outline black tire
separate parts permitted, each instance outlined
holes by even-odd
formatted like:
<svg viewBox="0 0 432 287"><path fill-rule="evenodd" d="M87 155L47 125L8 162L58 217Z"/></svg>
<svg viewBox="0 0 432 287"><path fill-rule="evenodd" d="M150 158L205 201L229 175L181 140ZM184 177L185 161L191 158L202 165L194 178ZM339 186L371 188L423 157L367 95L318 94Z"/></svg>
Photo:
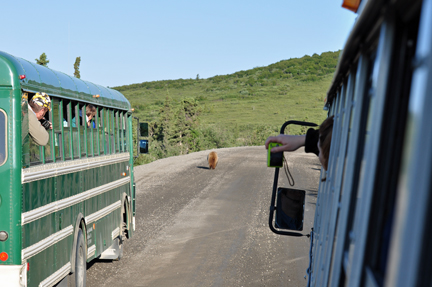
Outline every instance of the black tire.
<svg viewBox="0 0 432 287"><path fill-rule="evenodd" d="M75 271L73 274L69 275L69 286L72 287L85 287L86 285L86 267L87 269L86 262L86 248L83 233L81 229L79 229L77 238L75 258Z"/></svg>

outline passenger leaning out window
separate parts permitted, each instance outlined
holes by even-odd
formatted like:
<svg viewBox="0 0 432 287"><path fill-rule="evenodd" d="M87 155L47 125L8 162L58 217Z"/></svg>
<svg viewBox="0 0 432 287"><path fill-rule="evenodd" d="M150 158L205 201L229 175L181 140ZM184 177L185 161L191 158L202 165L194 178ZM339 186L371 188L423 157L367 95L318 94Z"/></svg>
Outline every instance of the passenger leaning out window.
<svg viewBox="0 0 432 287"><path fill-rule="evenodd" d="M51 101L49 96L45 93L41 92L42 93L36 93L29 102L28 110L29 118L29 134L36 144L44 146L48 143L49 139L48 129L52 129L52 125L45 117L46 112L51 110Z"/></svg>

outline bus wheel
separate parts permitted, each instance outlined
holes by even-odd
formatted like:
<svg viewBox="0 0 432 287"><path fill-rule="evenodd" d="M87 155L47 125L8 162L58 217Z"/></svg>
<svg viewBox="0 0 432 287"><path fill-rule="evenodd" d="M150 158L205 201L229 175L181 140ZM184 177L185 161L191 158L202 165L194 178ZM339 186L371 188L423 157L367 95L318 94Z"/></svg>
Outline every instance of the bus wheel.
<svg viewBox="0 0 432 287"><path fill-rule="evenodd" d="M85 287L86 285L86 257L85 250L86 250L85 246L84 237L83 233L81 229L79 229L77 238L77 242L75 258L75 271L74 273L70 275L69 285L70 287L74 286L79 287Z"/></svg>

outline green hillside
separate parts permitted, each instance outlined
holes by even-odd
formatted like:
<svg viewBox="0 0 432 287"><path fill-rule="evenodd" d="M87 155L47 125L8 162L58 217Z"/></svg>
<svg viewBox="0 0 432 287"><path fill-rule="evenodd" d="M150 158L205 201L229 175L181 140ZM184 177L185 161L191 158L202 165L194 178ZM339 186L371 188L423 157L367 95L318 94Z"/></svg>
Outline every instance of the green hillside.
<svg viewBox="0 0 432 287"><path fill-rule="evenodd" d="M340 51L279 61L271 65L238 72L228 75L216 76L206 79L184 79L147 82L113 88L126 95L135 110L133 115L151 124L151 154L142 158L142 162L149 162L158 158L191 152L204 149L246 145L261 145L269 135L277 134L283 122L291 119L304 120L320 123L327 115L323 110L324 100L336 66ZM298 128L292 128L286 132L297 134L305 131Z"/></svg>

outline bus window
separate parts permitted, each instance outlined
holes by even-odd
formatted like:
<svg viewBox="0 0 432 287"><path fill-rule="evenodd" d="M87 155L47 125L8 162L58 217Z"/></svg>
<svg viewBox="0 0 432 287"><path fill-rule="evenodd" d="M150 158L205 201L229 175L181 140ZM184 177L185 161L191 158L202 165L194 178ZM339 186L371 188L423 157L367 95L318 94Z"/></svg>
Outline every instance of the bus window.
<svg viewBox="0 0 432 287"><path fill-rule="evenodd" d="M71 153L72 148L71 143L72 145L71 136L71 118L72 120L71 113L71 103L68 101L64 101L63 99L63 107L64 111L63 115L64 119L63 128L63 134L64 150L64 154L65 160L69 160L71 159L72 151Z"/></svg>
<svg viewBox="0 0 432 287"><path fill-rule="evenodd" d="M42 163L41 152L42 148L34 141L32 137L30 137L29 140L29 148L30 162L30 166L32 166L37 165ZM30 94L29 95L29 101L34 94L34 93Z"/></svg>
<svg viewBox="0 0 432 287"><path fill-rule="evenodd" d="M116 150L115 148L116 142L114 134L115 126L115 120L114 118L115 114L114 110L110 110L109 113L109 125L110 129L109 129L111 148L111 153L114 154Z"/></svg>
<svg viewBox="0 0 432 287"><path fill-rule="evenodd" d="M7 144L7 136L6 132L7 128L7 118L5 112L2 110L0 110L0 166L4 164L6 162L7 156L7 152L6 154L7 148L6 150Z"/></svg>
<svg viewBox="0 0 432 287"><path fill-rule="evenodd" d="M86 133L86 149L87 155L88 157L92 157L94 156L93 149L93 135L94 119L92 119L89 126L87 123L85 127ZM83 111L87 112L87 106L83 106Z"/></svg>
<svg viewBox="0 0 432 287"><path fill-rule="evenodd" d="M79 107L79 116L80 122L79 127L80 141L80 145L81 157L85 157L87 152L86 149L86 126L87 128L86 113L85 106L80 104L76 106Z"/></svg>
<svg viewBox="0 0 432 287"><path fill-rule="evenodd" d="M119 153L120 151L120 131L119 120L120 112L118 111L116 112L115 113L115 131L116 153Z"/></svg>
<svg viewBox="0 0 432 287"><path fill-rule="evenodd" d="M124 134L125 129L125 125L124 118L125 120L124 113L120 113L119 115L120 129L120 148L121 152L125 152L126 151L125 140L125 132Z"/></svg>
<svg viewBox="0 0 432 287"><path fill-rule="evenodd" d="M54 152L56 161L60 161L62 159L61 155L62 147L62 134L63 118L61 114L62 107L61 106L61 102L59 99L55 98L52 101L52 111L53 119L52 123L54 132Z"/></svg>
<svg viewBox="0 0 432 287"><path fill-rule="evenodd" d="M104 134L105 134L106 121L105 110L101 108L99 111L99 122L100 120L99 127L99 138L100 150L100 154L106 154L106 147Z"/></svg>
<svg viewBox="0 0 432 287"><path fill-rule="evenodd" d="M53 143L53 129L48 129L49 139L48 144L43 147L44 155L44 159L43 163L53 162L54 161L53 157L54 155L53 148L54 150ZM52 111L48 111L45 116L46 119L52 123L53 123L53 116Z"/></svg>
<svg viewBox="0 0 432 287"><path fill-rule="evenodd" d="M72 133L73 142L72 140L73 150L73 159L77 159L81 157L80 154L80 148L81 150L80 143L80 133L79 135L80 125L79 108L78 104L74 103L72 105Z"/></svg>
<svg viewBox="0 0 432 287"><path fill-rule="evenodd" d="M129 137L128 128L129 130L128 121L128 116L125 112L124 118L125 124L125 132L124 130L125 136L125 141L126 151L130 152L129 151Z"/></svg>
<svg viewBox="0 0 432 287"><path fill-rule="evenodd" d="M94 154L96 155L100 155L100 139L99 134L101 121L100 123L99 109L100 110L97 106L96 108L96 113L94 121L95 123L95 128L93 132L93 142Z"/></svg>
<svg viewBox="0 0 432 287"><path fill-rule="evenodd" d="M111 123L110 122L110 110L106 109L104 109L104 129L105 139L104 137L105 143L105 150L106 154L110 154L111 153L110 149L111 147L111 141L109 135L109 131Z"/></svg>

